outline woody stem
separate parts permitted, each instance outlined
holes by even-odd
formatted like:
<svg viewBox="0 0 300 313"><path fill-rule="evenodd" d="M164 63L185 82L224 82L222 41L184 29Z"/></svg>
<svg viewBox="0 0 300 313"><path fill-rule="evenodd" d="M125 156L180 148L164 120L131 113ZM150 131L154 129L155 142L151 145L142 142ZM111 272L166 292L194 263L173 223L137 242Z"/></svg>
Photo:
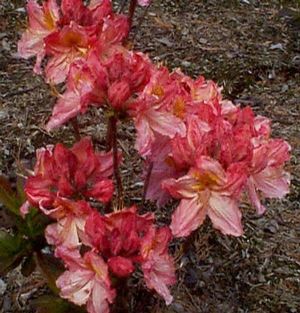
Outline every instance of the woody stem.
<svg viewBox="0 0 300 313"><path fill-rule="evenodd" d="M129 25L131 29L132 25L132 24L135 11L137 4L137 0L131 0L130 3L129 9L129 13L128 18L129 16Z"/></svg>
<svg viewBox="0 0 300 313"><path fill-rule="evenodd" d="M143 15L138 19L137 31L138 30L140 29L147 14L148 10L150 6L149 4L144 10L144 11ZM134 42L135 38L137 34L137 33L136 31L133 35L132 41Z"/></svg>
<svg viewBox="0 0 300 313"><path fill-rule="evenodd" d="M128 0L122 0L121 5L120 5L118 13L119 13L119 14L123 12Z"/></svg>
<svg viewBox="0 0 300 313"><path fill-rule="evenodd" d="M152 161L149 165L146 176L144 186L142 201L142 205L144 205L148 189L149 185L152 172L153 167L153 163Z"/></svg>
<svg viewBox="0 0 300 313"><path fill-rule="evenodd" d="M80 141L81 139L81 137L79 127L78 121L77 117L73 117L75 118L71 119L71 124L73 128L76 141Z"/></svg>
<svg viewBox="0 0 300 313"><path fill-rule="evenodd" d="M116 181L117 187L117 209L121 209L123 205L123 186L118 164L118 157L117 136L117 117L113 116L109 118L109 128L108 128L110 132L111 146L113 150L113 160L114 176Z"/></svg>

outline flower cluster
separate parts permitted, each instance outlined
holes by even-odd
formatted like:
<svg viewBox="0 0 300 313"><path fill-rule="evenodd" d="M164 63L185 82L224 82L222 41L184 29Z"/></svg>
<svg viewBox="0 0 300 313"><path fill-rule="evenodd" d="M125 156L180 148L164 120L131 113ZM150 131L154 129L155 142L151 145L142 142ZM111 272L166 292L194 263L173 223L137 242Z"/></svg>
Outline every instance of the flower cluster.
<svg viewBox="0 0 300 313"><path fill-rule="evenodd" d="M171 229L174 236L185 237L201 225L208 214L213 226L223 233L238 236L243 234L241 219L242 215L238 207L239 200L245 192L259 214L264 213L265 208L260 201L260 195L271 198L281 198L287 194L290 180L288 173L282 168L289 157L290 145L283 140L271 138L270 120L261 116L256 116L250 107L240 107L227 100L223 100L219 88L211 81L206 81L203 77L193 80L178 71L170 73L164 68L159 68L137 100L138 108L134 117L137 133L136 146L141 155L146 158L146 166L151 164L152 172L147 197L161 205L165 204L171 196L181 200L172 217ZM139 109L146 103L148 98L148 110Z"/></svg>
<svg viewBox="0 0 300 313"><path fill-rule="evenodd" d="M37 160L33 175L28 178L25 187L28 202L23 205L21 213L26 214L29 204L38 207L55 222L47 226L45 233L48 244L55 246L55 255L63 261L68 270L57 279L57 284L61 291L61 296L79 305L87 304L88 312L109 312L108 304L113 302L115 295L115 290L111 283L111 277L127 277L133 273L138 265L144 273L145 282L148 287L157 291L165 300L168 305L173 300L167 287L175 283L175 269L172 258L168 253L168 244L172 237L170 229L166 226L160 228L156 227L153 214L139 215L135 206L107 214L101 214L90 205L89 200L105 203L111 199L113 192L113 185L110 179L112 172L112 158L111 153L95 153L90 138L84 138L69 150L60 144L37 150Z"/></svg>
<svg viewBox="0 0 300 313"><path fill-rule="evenodd" d="M109 212L103 206L101 214L91 203L97 201L104 204L110 201L114 192L112 176L121 161L115 145L112 152L95 152L90 138L84 138L69 150L61 144L37 150L37 161L34 171L26 183L25 190L28 201L20 208L23 214L27 214L29 206L35 206L55 221L46 228L47 242L55 247L55 255L65 263L66 270L57 281L61 296L79 305L86 305L89 313L109 312L109 306L116 296L115 278L129 277L138 267L142 270L146 285L162 296L168 305L172 300L168 287L175 283L175 270L172 258L168 252L168 245L172 237L185 237L200 226L208 215L214 227L224 234L239 236L243 234L242 219L239 203L245 194L260 215L266 208L260 203L260 197L281 198L288 192L289 176L284 170L284 164L289 158L290 147L283 139L272 139L270 121L264 117L255 115L250 107L242 107L222 98L221 89L213 82L201 76L195 80L185 75L178 69L172 72L162 65L155 65L145 54L127 49L126 42L132 21L123 15L114 13L110 0L93 0L86 6L82 0L62 0L59 7L56 0L48 0L41 6L34 0L28 0L29 26L19 42L19 53L23 57L37 56L34 72L41 73L42 58L47 57L45 71L46 81L51 84L67 82L63 92L59 96L45 129L50 131L85 113L90 106L100 107L116 120L122 121L124 116L132 120L136 130L135 148L144 161L145 191L146 198L162 206L172 198L179 199L180 203L173 214L170 227L157 227L152 214L139 215L136 206ZM131 3L147 6L151 2L139 0Z"/></svg>

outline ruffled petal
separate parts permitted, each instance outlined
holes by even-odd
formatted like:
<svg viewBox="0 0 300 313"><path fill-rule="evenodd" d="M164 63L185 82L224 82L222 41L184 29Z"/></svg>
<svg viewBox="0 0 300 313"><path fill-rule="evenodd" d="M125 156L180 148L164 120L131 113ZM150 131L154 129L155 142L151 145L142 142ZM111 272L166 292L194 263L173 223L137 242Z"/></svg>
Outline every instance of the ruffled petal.
<svg viewBox="0 0 300 313"><path fill-rule="evenodd" d="M240 236L243 234L243 229L241 221L242 215L236 203L236 201L228 197L213 192L209 200L208 216L209 216L213 224L214 228L220 230L223 234L227 235Z"/></svg>
<svg viewBox="0 0 300 313"><path fill-rule="evenodd" d="M204 221L207 212L206 207L205 208L196 196L195 198L186 200L185 199L181 200L180 204L176 209L172 216L172 221L170 226L172 233L175 237L186 237L191 234L191 232L198 228Z"/></svg>

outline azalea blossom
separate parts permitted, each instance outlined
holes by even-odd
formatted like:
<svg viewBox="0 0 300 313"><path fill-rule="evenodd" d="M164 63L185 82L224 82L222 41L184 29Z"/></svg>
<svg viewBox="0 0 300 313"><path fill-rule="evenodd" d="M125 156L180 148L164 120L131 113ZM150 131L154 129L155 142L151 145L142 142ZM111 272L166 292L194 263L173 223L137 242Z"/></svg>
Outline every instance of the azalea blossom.
<svg viewBox="0 0 300 313"><path fill-rule="evenodd" d="M87 54L95 42L96 38L95 36L91 36L90 30L79 25L72 21L70 24L55 32L45 38L46 52L50 57L45 70L46 77L48 82L55 84L64 82L69 72L69 69L72 63L78 60L86 58Z"/></svg>
<svg viewBox="0 0 300 313"><path fill-rule="evenodd" d="M151 98L143 98L140 102L136 102L136 106L133 111L132 116L134 117L135 125L137 132L137 137L135 147L139 152L141 156L145 157L151 154L152 147L154 143L157 136L160 135L166 136L172 138L174 138L176 134L184 135L186 130L184 123L178 118L171 113L160 110L158 106L153 106L153 102Z"/></svg>
<svg viewBox="0 0 300 313"><path fill-rule="evenodd" d="M57 222L52 224L48 225L45 231L45 236L49 244L56 246L64 246L70 249L76 248L80 246L82 241L85 242L86 235L85 234L85 225L87 218L93 211L89 204L84 201L74 201L63 198L57 198L53 204L54 209L50 210L43 210L43 214L44 213L57 220Z"/></svg>
<svg viewBox="0 0 300 313"><path fill-rule="evenodd" d="M207 214L210 218L214 227L218 229L224 234L228 234L236 236L242 235L243 231L241 221L242 213L241 215L235 195L239 194L245 180L245 176L243 172L243 168L241 164L234 165L225 172L221 165L217 162L209 157L201 156L197 161L196 166L191 169L188 174L176 180L170 179L163 182L163 188L166 188L173 196L182 200L172 216L172 222L170 227L174 236L179 237L185 237L202 224Z"/></svg>
<svg viewBox="0 0 300 313"><path fill-rule="evenodd" d="M186 173L174 160L171 156L172 149L172 145L177 136L172 140L167 136L157 135L156 139L151 148L151 154L146 159L144 163L144 171L143 176L146 180L147 175L150 175L148 185L146 192L146 199L157 202L156 203L159 208L164 205L171 199L171 195L167 191L163 189L161 185L164 180L171 178L178 178Z"/></svg>
<svg viewBox="0 0 300 313"><path fill-rule="evenodd" d="M165 300L168 305L173 301L168 286L172 285L176 282L174 262L168 252L168 245L172 237L169 227L157 228L153 225L154 219L153 214L138 215L136 211L136 207L132 207L120 211L102 216L95 212L88 217L85 228L86 233L90 239L90 245L106 259L109 268L117 277L127 277L135 270L135 263L141 264L146 284L148 288L153 289L161 295Z"/></svg>
<svg viewBox="0 0 300 313"><path fill-rule="evenodd" d="M141 233L146 233L153 222L153 214L147 214L143 216L137 215L135 206L128 209L102 216L95 212L88 217L86 225L86 233L89 237L91 246L102 253L108 261L108 265L114 274L121 277L129 276L134 271L134 262L138 260L138 253L140 246L140 239Z"/></svg>
<svg viewBox="0 0 300 313"><path fill-rule="evenodd" d="M76 144L70 149L65 148L62 144L57 144L55 147L51 146L37 150L37 161L33 176L28 177L25 187L27 198L31 205L40 207L43 210L51 210L57 197L63 197L67 198L78 197L90 197L104 203L109 201L113 192L113 183L109 178L112 174L113 170L111 153L95 153L90 138L86 137Z"/></svg>
<svg viewBox="0 0 300 313"><path fill-rule="evenodd" d="M107 74L105 69L98 60L95 52L91 52L87 58L87 60L79 60L71 65L67 81L66 91L61 95L59 95L59 98L53 109L51 117L46 126L46 130L50 131L57 127L62 125L79 114L84 114L91 103L98 106L102 105L105 101L106 89L106 80Z"/></svg>
<svg viewBox="0 0 300 313"><path fill-rule="evenodd" d="M142 268L144 275L145 281L148 288L153 289L160 295L163 297L167 305L168 305L174 300L170 293L168 286L175 284L176 280L174 261L168 253L168 245L172 237L169 227L165 227L158 229L151 227L145 237L142 240L141 251L141 255L143 259L142 264Z"/></svg>
<svg viewBox="0 0 300 313"><path fill-rule="evenodd" d="M108 271L108 266L100 256L91 251L85 253L82 258L77 250L69 250L60 246L56 251L56 256L62 259L66 265L68 269L57 279L56 283L60 291L60 296L80 306L86 305L88 313L109 313L109 304L112 303L116 295L115 289L112 289Z"/></svg>
<svg viewBox="0 0 300 313"><path fill-rule="evenodd" d="M130 49L128 37L133 17L114 13L111 0L47 0L41 6L34 0L28 0L28 26L18 45L19 56L26 58L36 56L35 73L41 73L41 63L45 56L45 80L50 84L64 83L46 127L50 131L87 112L90 106L99 107L106 117L113 117L118 123L129 118L133 121L136 133L135 147L144 162L145 198L155 202L159 206L165 205L172 197L181 201L173 213L170 226L158 226L152 212L140 214L136 206L116 208L110 203L114 192L112 174L121 161L121 154L113 158L112 151L102 152L95 151L90 137L85 137L69 148L60 143L36 150L35 169L28 178L24 188L27 200L20 209L22 215L27 214L30 206L38 207L40 211L53 220L45 229L45 237L49 245L53 245L54 255L64 263L65 270L56 281L61 297L79 306L85 306L88 313L108 313L115 298L119 281L128 278L137 270L142 272L147 289L156 291L169 306L173 299L170 288L176 281L174 261L168 250L172 237L186 237L203 224L207 215L214 227L226 235L239 236L243 235L242 216L239 203L246 194L260 215L265 211L260 197L281 198L288 193L290 177L283 167L289 158L290 146L283 139L271 139L271 121L263 116L257 116L249 106L244 107L222 98L221 89L216 83L201 76L195 79L185 75L179 68L172 71L163 66L154 64L147 55ZM133 5L149 6L152 0L136 0Z"/></svg>
<svg viewBox="0 0 300 313"><path fill-rule="evenodd" d="M116 111L127 112L131 101L137 93L142 90L149 79L151 72L152 65L146 56L141 53L130 52L122 47L117 45L113 47L109 46L100 46L90 51L86 59L79 60L71 65L68 77L66 91L59 98L53 110L51 117L45 128L49 131L65 123L79 114L84 114L90 105L97 106L108 106Z"/></svg>
<svg viewBox="0 0 300 313"><path fill-rule="evenodd" d="M29 0L27 7L29 21L29 25L18 44L18 50L21 57L26 58L37 56L37 60L34 70L36 73L41 74L41 63L46 54L49 58L45 71L47 83L57 84L65 81L72 63L87 56L89 51L99 43L103 45L120 43L128 36L129 26L127 17L113 12L110 0L105 0L101 1L97 0L91 1L89 5L85 6L83 0L62 0L59 8L56 0L48 0L41 6L34 0Z"/></svg>
<svg viewBox="0 0 300 313"><path fill-rule="evenodd" d="M259 192L261 192L264 197L273 198L282 198L289 192L290 176L283 168L284 163L289 159L289 152L291 148L288 143L280 139L274 139L261 144L254 148L250 169L250 175L247 181L247 191L251 202L256 209L258 214L263 214L266 209L261 203L259 197Z"/></svg>
<svg viewBox="0 0 300 313"><path fill-rule="evenodd" d="M41 7L35 0L29 0L27 4L28 20L28 28L22 36L18 44L18 52L21 57L26 59L31 57L36 56L36 63L34 67L34 72L41 75L41 63L45 55L45 46L44 39L50 34L54 32L58 29L58 22L60 18L60 14L59 9L57 5L56 0L49 0L44 2Z"/></svg>

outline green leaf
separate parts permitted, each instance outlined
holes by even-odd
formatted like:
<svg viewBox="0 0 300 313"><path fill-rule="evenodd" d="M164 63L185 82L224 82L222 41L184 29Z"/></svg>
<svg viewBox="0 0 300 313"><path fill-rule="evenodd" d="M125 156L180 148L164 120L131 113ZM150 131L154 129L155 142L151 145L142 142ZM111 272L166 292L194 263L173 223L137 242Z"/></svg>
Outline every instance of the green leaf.
<svg viewBox="0 0 300 313"><path fill-rule="evenodd" d="M0 175L0 203L1 203L10 211L15 214L18 215L20 214L19 211L20 202L16 194L12 189L9 182L5 177Z"/></svg>
<svg viewBox="0 0 300 313"><path fill-rule="evenodd" d="M37 299L33 301L33 305L37 308L37 313L86 313L86 310L68 302L68 301L62 299L56 296L42 296Z"/></svg>
<svg viewBox="0 0 300 313"><path fill-rule="evenodd" d="M26 201L26 195L24 190L25 180L23 177L19 176L17 176L16 185L17 193L18 195L18 199L21 205L22 204Z"/></svg>
<svg viewBox="0 0 300 313"><path fill-rule="evenodd" d="M36 248L43 248L46 242L44 235L46 226L52 221L37 209L35 208L30 208L29 213L25 215L25 218L20 216L15 218L15 225L18 229L18 232L28 238L32 244Z"/></svg>
<svg viewBox="0 0 300 313"><path fill-rule="evenodd" d="M29 250L28 249L28 244L22 237L12 235L0 230L0 275L3 275L20 264L24 256L28 254Z"/></svg>

